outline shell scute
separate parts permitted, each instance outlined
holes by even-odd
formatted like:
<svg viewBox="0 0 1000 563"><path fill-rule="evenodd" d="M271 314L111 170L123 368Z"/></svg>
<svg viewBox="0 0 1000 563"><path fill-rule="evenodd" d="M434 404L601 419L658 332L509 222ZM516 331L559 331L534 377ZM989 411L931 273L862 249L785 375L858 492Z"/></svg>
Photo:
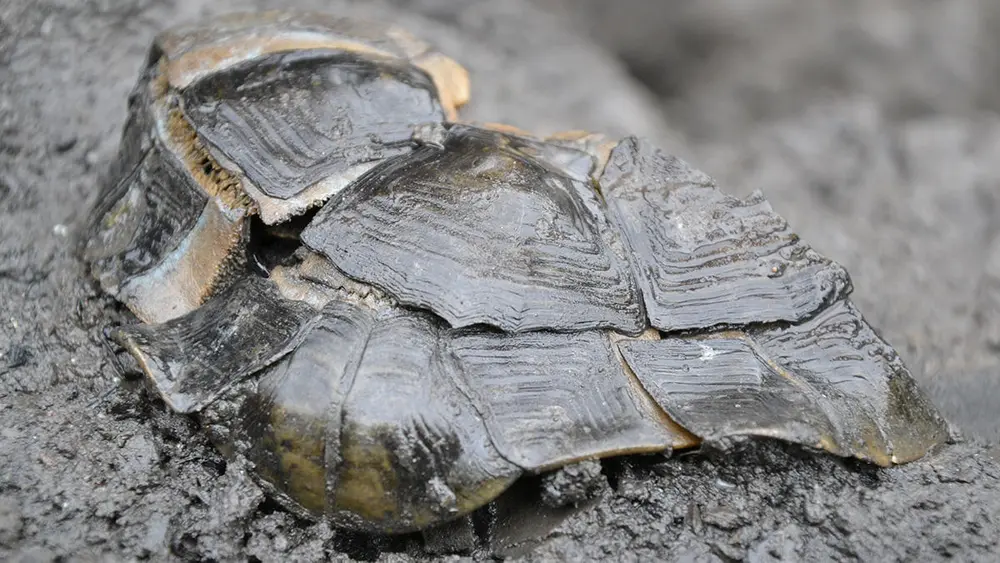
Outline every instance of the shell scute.
<svg viewBox="0 0 1000 563"><path fill-rule="evenodd" d="M355 182L343 196L324 206L301 236L306 245L328 257L345 274L386 290L405 304L429 309L456 327L484 324L512 332L537 329L578 330L609 328L634 334L646 328L639 296L626 260L613 249L614 236L590 185L559 172L567 165L545 161L525 151L506 134L462 125L448 131L442 148L423 146L410 154L385 162Z"/></svg>

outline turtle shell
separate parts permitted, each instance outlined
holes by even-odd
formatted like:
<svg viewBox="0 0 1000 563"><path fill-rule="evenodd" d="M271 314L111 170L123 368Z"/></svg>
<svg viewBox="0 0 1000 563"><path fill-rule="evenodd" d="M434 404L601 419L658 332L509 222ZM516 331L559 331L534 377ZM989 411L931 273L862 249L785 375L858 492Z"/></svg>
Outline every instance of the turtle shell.
<svg viewBox="0 0 1000 563"><path fill-rule="evenodd" d="M94 212L86 255L101 286L129 307L141 322L112 330L111 337L135 357L151 385L173 410L209 417L222 449L248 460L262 483L289 508L345 526L388 534L418 530L460 517L488 503L520 477L587 460L768 437L885 466L917 459L948 436L946 425L894 352L851 302L848 272L804 243L757 192L743 200L722 192L711 178L637 137L610 143L598 135L566 134L544 139L505 127L468 124L454 119L469 90L462 67L397 29L323 16L274 12L235 15L207 27L176 28L158 37L131 98L120 151Z"/></svg>

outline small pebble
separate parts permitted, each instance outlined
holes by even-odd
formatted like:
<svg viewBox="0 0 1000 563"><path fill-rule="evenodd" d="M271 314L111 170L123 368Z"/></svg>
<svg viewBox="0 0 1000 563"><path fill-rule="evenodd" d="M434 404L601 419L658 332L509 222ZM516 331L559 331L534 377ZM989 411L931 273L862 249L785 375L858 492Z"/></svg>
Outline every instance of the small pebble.
<svg viewBox="0 0 1000 563"><path fill-rule="evenodd" d="M701 517L703 523L723 530L735 530L745 525L746 521L742 516L726 508L720 507L703 511Z"/></svg>
<svg viewBox="0 0 1000 563"><path fill-rule="evenodd" d="M716 486L721 489L732 489L736 487L736 484L725 480L721 478L717 478L715 482Z"/></svg>
<svg viewBox="0 0 1000 563"><path fill-rule="evenodd" d="M57 140L53 147L57 152L62 153L68 152L70 150L75 146L77 142L77 138L74 136L70 136Z"/></svg>
<svg viewBox="0 0 1000 563"><path fill-rule="evenodd" d="M44 20L40 26L39 31L42 36L46 36L50 34L52 30L53 26L53 16L50 15Z"/></svg>
<svg viewBox="0 0 1000 563"><path fill-rule="evenodd" d="M817 525L823 522L827 516L827 508L815 500L807 500L804 505L804 517L807 522L814 525Z"/></svg>
<svg viewBox="0 0 1000 563"><path fill-rule="evenodd" d="M694 534L701 535L704 530L704 523L702 519L701 510L700 506L696 503L689 503L686 517L685 519Z"/></svg>

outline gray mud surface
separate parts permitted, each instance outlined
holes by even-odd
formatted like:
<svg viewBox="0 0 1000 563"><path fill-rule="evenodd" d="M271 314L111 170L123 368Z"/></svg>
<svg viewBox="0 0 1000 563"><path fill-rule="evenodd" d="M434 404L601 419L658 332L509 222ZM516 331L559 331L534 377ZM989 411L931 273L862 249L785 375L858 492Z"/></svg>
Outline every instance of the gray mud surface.
<svg viewBox="0 0 1000 563"><path fill-rule="evenodd" d="M758 187L809 243L846 266L856 282L855 302L893 344L936 403L967 437L925 460L887 471L773 444L757 444L727 455L639 458L604 464L609 485L599 502L558 524L541 544L508 554L528 560L774 561L772 560L995 561L1000 553L1000 102L985 95L998 68L986 59L969 71L948 61L967 61L947 49L917 50L901 63L905 40L872 48L883 57L868 57L856 75L840 71L810 35L809 48L785 59L774 54L796 44L776 31L772 19L752 17L738 47L759 46L759 61L721 40L712 58L656 43L657 33L644 45L665 49L647 65L647 81L663 96L657 98L588 37L585 27L528 3L422 0L408 3L407 11L372 3L302 1L285 3L393 18L455 55L472 70L474 119L505 121L542 132L584 128L649 136L741 194ZM274 506L238 463L227 463L208 444L193 421L167 413L135 384L119 381L100 341L100 329L123 318L115 304L98 293L76 257L77 229L113 156L125 115L125 99L154 32L181 19L205 16L195 0L0 0L0 561L135 560L257 561L370 558L377 555L377 543L301 520ZM839 90L817 103L814 89L778 87L807 65L812 52L833 71ZM977 39L953 19L934 24L932 14L907 19L916 36L945 41L958 37L956 50ZM744 110L737 92L767 84L780 101ZM719 23L710 8L699 19L682 10L676 20L713 29ZM670 61L671 78L648 80L656 60ZM906 18L891 9L899 1L868 2L884 8L873 17ZM382 561L420 559L394 544ZM251 2L211 2L213 12L257 5ZM597 38L628 55L619 33ZM901 109L893 92L909 92L915 100Z"/></svg>

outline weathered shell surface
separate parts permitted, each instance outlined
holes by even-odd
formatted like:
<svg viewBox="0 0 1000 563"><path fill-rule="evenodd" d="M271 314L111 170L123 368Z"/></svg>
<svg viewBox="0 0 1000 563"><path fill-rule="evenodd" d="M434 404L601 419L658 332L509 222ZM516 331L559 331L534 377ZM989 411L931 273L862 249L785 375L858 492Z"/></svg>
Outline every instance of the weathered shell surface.
<svg viewBox="0 0 1000 563"><path fill-rule="evenodd" d="M151 385L175 411L202 414L222 431L220 447L248 459L262 483L291 509L346 526L389 533L422 529L469 513L494 499L523 474L551 470L577 461L765 436L887 465L917 459L947 436L947 427L900 361L849 300L850 280L843 268L809 248L757 193L744 200L723 193L709 177L637 138L602 144L600 137L568 134L547 141L502 128L455 123L455 111L469 95L462 67L400 30L324 17L274 12L231 16L211 26L180 27L159 37L132 95L120 152L94 213L86 255L101 286L135 312L141 323L117 328L111 336L135 357Z"/></svg>
<svg viewBox="0 0 1000 563"><path fill-rule="evenodd" d="M404 158L389 160L355 183L342 199L324 207L302 234L303 243L326 256L348 276L384 289L406 305L430 309L456 327L485 323L510 332L533 329L577 330L607 327L635 335L645 327L640 299L618 239L607 220L590 183L574 177L525 150L508 135L464 126L453 126L440 148L425 145Z"/></svg>

